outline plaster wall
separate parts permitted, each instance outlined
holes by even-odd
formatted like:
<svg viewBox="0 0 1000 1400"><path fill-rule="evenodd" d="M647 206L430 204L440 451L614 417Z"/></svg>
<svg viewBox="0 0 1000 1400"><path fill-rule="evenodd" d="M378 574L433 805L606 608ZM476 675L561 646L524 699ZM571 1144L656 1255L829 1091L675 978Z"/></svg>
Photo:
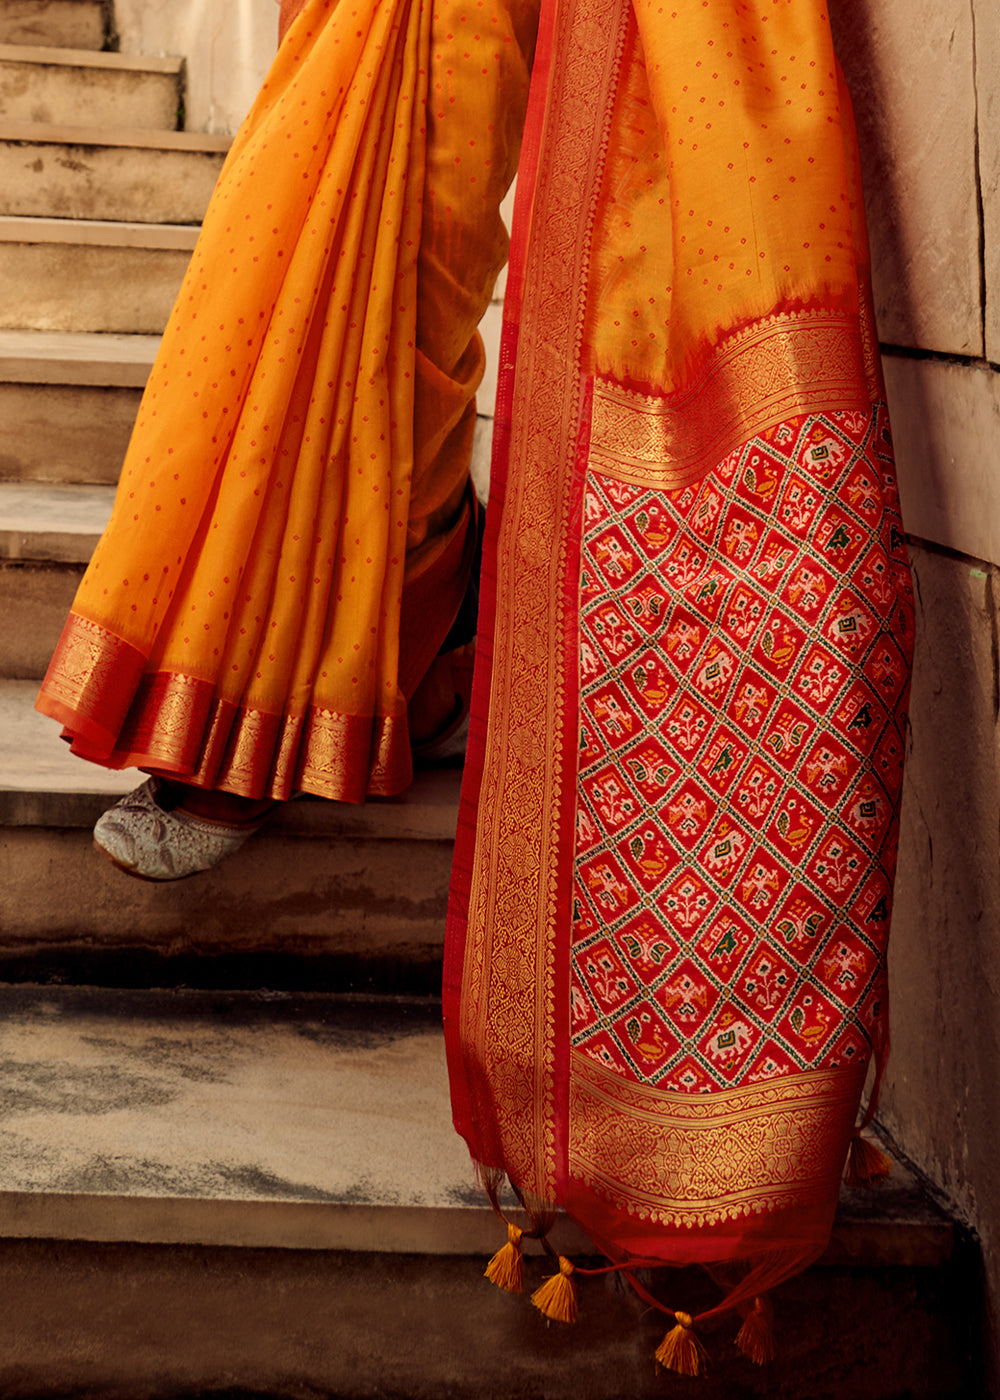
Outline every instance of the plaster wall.
<svg viewBox="0 0 1000 1400"><path fill-rule="evenodd" d="M1000 11L995 0L831 0L831 15L857 110L875 269L876 299L917 599L916 652L898 882L890 955L890 987L893 1046L879 1115L896 1140L980 1235L986 1271L986 1314L981 1323L991 1358L992 1394L1000 1395L1000 769L998 762L1000 551Z"/></svg>
<svg viewBox="0 0 1000 1400"><path fill-rule="evenodd" d="M149 0L114 0L114 23L122 53L181 56L186 59L185 129L223 135L234 134L251 104L274 55L277 42L278 7L273 0L172 0L167 4L151 4Z"/></svg>

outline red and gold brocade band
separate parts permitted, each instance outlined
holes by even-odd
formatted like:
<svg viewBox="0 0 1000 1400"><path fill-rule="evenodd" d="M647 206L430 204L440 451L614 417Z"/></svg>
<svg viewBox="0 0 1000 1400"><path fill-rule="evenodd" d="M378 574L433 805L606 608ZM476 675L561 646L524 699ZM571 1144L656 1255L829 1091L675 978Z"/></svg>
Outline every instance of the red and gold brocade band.
<svg viewBox="0 0 1000 1400"><path fill-rule="evenodd" d="M473 702L446 949L445 1011L455 1124L484 1168L505 1171L524 1198L566 1209L611 1259L678 1264L742 1260L754 1266L729 1306L801 1268L825 1248L871 1052L884 1050L884 955L891 903L913 609L869 291L870 270L851 105L833 52L825 0L717 1L669 8L644 0L546 0L542 9L515 208Z"/></svg>
<svg viewBox="0 0 1000 1400"><path fill-rule="evenodd" d="M39 696L38 707L63 724L77 754L110 767L136 766L250 797L286 798L298 790L350 801L403 790L412 776L405 705L447 633L461 602L474 543L474 504L467 477L484 352L477 329L508 247L498 207L516 167L536 19L530 5L469 6L418 0L374 0L349 10L328 0L306 0L227 159L145 393L109 525L85 577Z"/></svg>

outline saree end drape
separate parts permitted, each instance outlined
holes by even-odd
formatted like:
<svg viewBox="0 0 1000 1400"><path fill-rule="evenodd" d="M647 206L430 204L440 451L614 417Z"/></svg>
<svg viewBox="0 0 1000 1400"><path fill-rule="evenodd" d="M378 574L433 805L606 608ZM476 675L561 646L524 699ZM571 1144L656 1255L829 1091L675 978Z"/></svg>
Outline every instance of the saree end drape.
<svg viewBox="0 0 1000 1400"><path fill-rule="evenodd" d="M482 30L471 44L450 7L427 0L375 0L350 10L329 0L306 0L227 159L147 387L122 473L112 518L83 581L36 703L63 726L76 754L110 767L136 766L249 797L287 798L298 790L352 802L401 791L413 776L405 706L460 607L474 542L474 509L467 468L484 355L477 329L508 247L498 209L516 165L533 32L530 8L501 2L481 9Z"/></svg>
<svg viewBox="0 0 1000 1400"><path fill-rule="evenodd" d="M884 959L891 907L912 631L912 599L869 291L869 268L853 122L822 0L789 0L765 10L728 0L671 9L620 0L572 0L543 8L515 212L474 700L446 949L445 1008L454 1116L474 1158L539 1210L565 1209L617 1267L703 1264L725 1281L723 1308L742 1308L824 1252L870 1062L887 1046Z"/></svg>

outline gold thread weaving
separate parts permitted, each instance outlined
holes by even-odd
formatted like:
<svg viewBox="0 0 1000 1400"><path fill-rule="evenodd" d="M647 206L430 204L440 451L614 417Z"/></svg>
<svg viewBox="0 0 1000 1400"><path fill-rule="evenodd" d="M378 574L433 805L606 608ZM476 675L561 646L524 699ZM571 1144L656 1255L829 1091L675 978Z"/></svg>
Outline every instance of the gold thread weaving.
<svg viewBox="0 0 1000 1400"><path fill-rule="evenodd" d="M578 1052L571 1058L570 1111L573 1127L569 1170L631 1216L676 1226L706 1225L812 1201L838 1179L864 1076L864 1067L800 1074L709 1095L691 1095L627 1083Z"/></svg>
<svg viewBox="0 0 1000 1400"><path fill-rule="evenodd" d="M868 410L870 401L856 318L826 310L779 314L731 337L719 347L693 385L670 395L646 395L601 378L595 379L591 467L605 475L637 485L668 489L679 488L704 475L740 445L781 421L825 408Z"/></svg>
<svg viewBox="0 0 1000 1400"><path fill-rule="evenodd" d="M620 59L628 9L612 0L591 0L559 11L548 103L553 136L537 178L540 201L547 210L546 226L534 231L531 260L525 270L522 324L538 328L525 338L514 387L512 460L533 462L532 472L512 475L498 546L498 576L514 582L498 599L489 715L490 730L511 736L509 752L487 740L477 837L488 857L477 862L470 894L470 917L463 976L463 1039L476 1048L497 1097L504 1103L503 1146L507 1166L522 1187L541 1199L554 1199L557 1167L554 1104L555 1045L558 1032L555 950L563 784L561 756L565 723L561 650L565 622L571 476L582 416L579 362L585 312L586 267L593 211L580 218L579 189L598 190L604 144L593 139L593 115ZM603 37L599 43L579 45L572 36L581 22ZM547 734L553 759L546 769L534 736ZM573 355L551 355L551 345L573 346Z"/></svg>

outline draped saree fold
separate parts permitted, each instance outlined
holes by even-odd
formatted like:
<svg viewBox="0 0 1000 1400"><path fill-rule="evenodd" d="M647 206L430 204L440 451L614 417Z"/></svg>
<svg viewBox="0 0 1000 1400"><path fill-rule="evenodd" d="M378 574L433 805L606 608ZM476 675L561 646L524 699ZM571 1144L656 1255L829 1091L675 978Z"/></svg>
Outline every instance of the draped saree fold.
<svg viewBox="0 0 1000 1400"><path fill-rule="evenodd" d="M112 767L137 766L250 797L288 798L296 789L345 800L401 791L412 777L405 703L446 634L460 604L474 540L468 462L484 354L477 328L508 246L498 207L516 166L534 21L530 5L477 6L475 37L462 28L464 8L414 0L372 0L350 9L327 0L306 0L229 155L146 390L123 470L112 518L87 571L39 696L38 707L63 724L77 754Z"/></svg>
<svg viewBox="0 0 1000 1400"><path fill-rule="evenodd" d="M521 165L508 287L473 712L449 916L444 1005L455 1123L487 1175L502 1171L536 1211L564 1207L611 1260L624 1264L742 1263L732 1307L811 1262L825 1248L870 1057L885 1053L884 956L890 913L912 624L911 595L869 295L869 266L852 117L821 0L660 7L643 0L561 0L543 5Z"/></svg>

